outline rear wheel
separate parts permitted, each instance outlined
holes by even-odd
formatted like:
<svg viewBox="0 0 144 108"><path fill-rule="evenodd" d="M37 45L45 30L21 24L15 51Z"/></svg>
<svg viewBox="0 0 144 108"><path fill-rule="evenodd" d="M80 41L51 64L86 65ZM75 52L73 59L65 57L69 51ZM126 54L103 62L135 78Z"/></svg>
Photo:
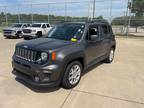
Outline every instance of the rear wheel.
<svg viewBox="0 0 144 108"><path fill-rule="evenodd" d="M105 59L105 62L108 63L109 63L113 62L114 58L114 54L115 52L114 48L111 48L109 54L108 58Z"/></svg>
<svg viewBox="0 0 144 108"><path fill-rule="evenodd" d="M81 78L82 71L83 69L81 63L79 61L75 61L71 63L67 66L62 82L63 87L67 89L70 89L76 86L79 82Z"/></svg>

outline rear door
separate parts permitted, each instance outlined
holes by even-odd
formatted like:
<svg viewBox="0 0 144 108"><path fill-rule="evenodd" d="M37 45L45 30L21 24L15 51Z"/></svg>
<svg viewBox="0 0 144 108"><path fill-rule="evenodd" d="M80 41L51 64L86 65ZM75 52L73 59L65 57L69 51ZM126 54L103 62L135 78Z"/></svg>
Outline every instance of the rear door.
<svg viewBox="0 0 144 108"><path fill-rule="evenodd" d="M43 24L42 27L43 31L43 35L46 35L47 31L47 27L46 24Z"/></svg>
<svg viewBox="0 0 144 108"><path fill-rule="evenodd" d="M100 26L100 32L101 36L100 34L100 39L102 43L101 48L103 56L104 55L108 53L110 49L111 36L111 32L108 25L103 24L101 25Z"/></svg>
<svg viewBox="0 0 144 108"><path fill-rule="evenodd" d="M46 24L47 27L46 32L48 33L50 30L51 29L50 24Z"/></svg>

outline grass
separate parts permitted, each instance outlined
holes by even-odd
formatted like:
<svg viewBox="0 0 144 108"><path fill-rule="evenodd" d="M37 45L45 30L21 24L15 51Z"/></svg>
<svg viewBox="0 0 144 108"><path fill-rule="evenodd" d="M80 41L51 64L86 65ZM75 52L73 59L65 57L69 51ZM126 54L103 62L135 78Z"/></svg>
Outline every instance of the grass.
<svg viewBox="0 0 144 108"><path fill-rule="evenodd" d="M0 32L1 34L4 27L0 26Z"/></svg>

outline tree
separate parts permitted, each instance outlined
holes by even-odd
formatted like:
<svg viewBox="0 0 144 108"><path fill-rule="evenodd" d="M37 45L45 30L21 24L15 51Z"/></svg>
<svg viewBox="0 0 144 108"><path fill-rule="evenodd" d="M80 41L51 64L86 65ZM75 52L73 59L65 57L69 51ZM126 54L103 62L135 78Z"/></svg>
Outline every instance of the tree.
<svg viewBox="0 0 144 108"><path fill-rule="evenodd" d="M139 26L143 26L144 24L144 19L143 21L144 17L137 17L135 16L131 18L131 21L130 26L137 28L136 29L135 33L136 32L138 32L138 28Z"/></svg>
<svg viewBox="0 0 144 108"><path fill-rule="evenodd" d="M0 25L2 25L2 24L5 20L5 16L4 12L1 12L0 15Z"/></svg>
<svg viewBox="0 0 144 108"><path fill-rule="evenodd" d="M130 7L128 8L132 10L131 11L131 12L135 14L135 16L144 16L144 0L133 0L132 7L132 9L131 9L131 2L128 7Z"/></svg>
<svg viewBox="0 0 144 108"><path fill-rule="evenodd" d="M131 27L135 27L136 28L135 32L138 32L138 27L143 26L144 26L144 17L135 16L131 17L130 27L131 25ZM112 25L123 25L124 26L128 24L128 17L118 17L112 20Z"/></svg>
<svg viewBox="0 0 144 108"><path fill-rule="evenodd" d="M143 26L144 24L144 16L143 18L144 14L144 0L132 0L131 4L130 2L128 6L129 8L130 10L131 8L131 13L135 14L134 15L131 19L131 21L130 25L136 28L136 32L137 32L137 28L140 26Z"/></svg>
<svg viewBox="0 0 144 108"><path fill-rule="evenodd" d="M104 19L103 16L99 16L95 19L103 20Z"/></svg>
<svg viewBox="0 0 144 108"><path fill-rule="evenodd" d="M128 17L123 16L121 17L117 17L112 20L112 25L123 25L123 26L127 24L128 22Z"/></svg>

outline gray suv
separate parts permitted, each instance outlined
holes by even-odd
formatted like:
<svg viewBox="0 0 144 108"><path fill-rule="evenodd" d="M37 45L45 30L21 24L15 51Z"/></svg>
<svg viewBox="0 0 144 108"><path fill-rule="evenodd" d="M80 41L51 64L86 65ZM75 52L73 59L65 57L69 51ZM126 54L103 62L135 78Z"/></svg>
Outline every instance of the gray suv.
<svg viewBox="0 0 144 108"><path fill-rule="evenodd" d="M103 61L107 63L111 63L112 62L114 58L114 54L116 47L116 43L114 34L113 34L111 26L106 22L104 21L96 21L92 22L66 22L58 25L51 29L49 33L46 37L41 38L28 41L25 41L17 44L16 47L13 57L12 65L14 70L13 69L13 74L14 74L19 78L23 80L31 85L38 86L47 86L51 87L60 85L61 84L64 88L69 89L74 87L78 84L85 69L101 61Z"/></svg>

